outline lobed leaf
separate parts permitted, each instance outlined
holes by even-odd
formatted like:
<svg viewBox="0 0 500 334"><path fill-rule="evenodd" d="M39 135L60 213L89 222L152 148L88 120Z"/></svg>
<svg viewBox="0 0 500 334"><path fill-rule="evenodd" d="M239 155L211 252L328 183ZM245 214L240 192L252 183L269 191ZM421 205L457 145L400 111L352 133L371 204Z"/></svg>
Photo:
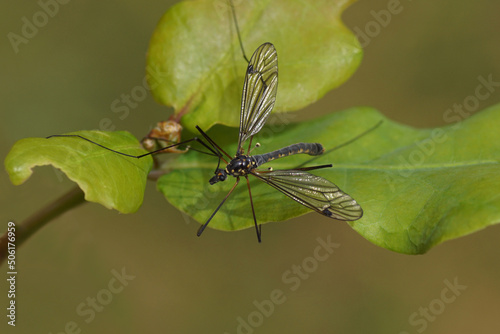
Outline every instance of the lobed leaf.
<svg viewBox="0 0 500 334"><path fill-rule="evenodd" d="M147 59L147 69L148 81L153 95L159 103L173 107L179 116L183 115L182 124L193 133L196 124L206 130L216 123L238 127L242 87L247 66L240 49L228 0L197 0L182 2L172 7L161 19L151 39ZM298 110L314 102L349 78L361 62L362 50L354 34L343 25L339 16L353 0L318 0L311 2L292 0L265 0L243 1L233 0L245 50L249 59L258 46L266 42L274 43L278 53L279 77L278 99L275 108L277 112Z"/></svg>
<svg viewBox="0 0 500 334"><path fill-rule="evenodd" d="M349 223L357 232L376 245L398 252L410 254L423 253L441 242L468 234L500 221L500 134L495 127L500 121L500 104L456 124L434 129L417 129L402 125L387 119L372 108L355 108L310 121L279 128L264 128L254 142L261 142L262 146L254 154L267 152L297 142L320 142L327 150L347 141L383 120L383 124L377 129L345 147L319 157L306 165L333 163L333 168L312 172L333 182L359 202L365 212L361 220ZM207 184L217 165L217 159L190 152L168 165L175 170L161 177L157 185L169 202L201 223L205 222L236 180L230 177L227 181L211 186ZM251 186L258 223L283 221L311 211L255 178ZM229 231L253 227L253 222L246 184L244 179L209 224L212 228ZM216 141L231 155L236 151L237 130L219 128L212 132ZM271 166L275 169L293 168L309 160L309 156L297 155L269 162L263 168ZM310 219L320 219L326 223L338 223L316 213L310 213ZM232 143L226 146L228 136Z"/></svg>

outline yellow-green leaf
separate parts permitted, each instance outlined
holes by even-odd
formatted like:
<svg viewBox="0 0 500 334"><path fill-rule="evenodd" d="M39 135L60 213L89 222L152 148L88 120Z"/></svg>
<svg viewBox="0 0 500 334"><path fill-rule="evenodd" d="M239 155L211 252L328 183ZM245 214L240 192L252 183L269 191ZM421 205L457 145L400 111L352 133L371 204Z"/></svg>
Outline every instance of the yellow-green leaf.
<svg viewBox="0 0 500 334"><path fill-rule="evenodd" d="M116 154L79 138L71 137L61 138L27 138L17 141L5 159L5 166L12 182L17 185L22 184L31 176L34 166L52 165L65 173L72 180L78 184L85 194L85 200L93 202L97 202L110 209L115 209L123 213L135 212L142 204L147 176L152 166L152 161L151 157L136 159L126 157ZM126 132L79 131L70 134L77 134L103 145L128 154L136 155L146 153L140 147L136 138Z"/></svg>

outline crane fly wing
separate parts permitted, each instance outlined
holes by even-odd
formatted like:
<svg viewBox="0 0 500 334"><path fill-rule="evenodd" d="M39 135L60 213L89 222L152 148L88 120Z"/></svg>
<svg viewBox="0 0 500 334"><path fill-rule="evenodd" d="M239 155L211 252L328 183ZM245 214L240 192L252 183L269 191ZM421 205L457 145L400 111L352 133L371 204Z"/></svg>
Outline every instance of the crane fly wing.
<svg viewBox="0 0 500 334"><path fill-rule="evenodd" d="M293 170L286 170L264 171L261 172L255 171L251 173L261 180L275 188L297 202L323 215L335 219L347 221L353 221L362 217L363 211L360 205L351 197L342 191L333 183L323 178L304 171L291 169Z"/></svg>
<svg viewBox="0 0 500 334"><path fill-rule="evenodd" d="M241 152L243 143L249 138L259 132L267 120L274 106L277 92L278 76L278 62L276 49L272 43L265 43L258 47L252 56L248 65L243 88L241 107L238 152Z"/></svg>

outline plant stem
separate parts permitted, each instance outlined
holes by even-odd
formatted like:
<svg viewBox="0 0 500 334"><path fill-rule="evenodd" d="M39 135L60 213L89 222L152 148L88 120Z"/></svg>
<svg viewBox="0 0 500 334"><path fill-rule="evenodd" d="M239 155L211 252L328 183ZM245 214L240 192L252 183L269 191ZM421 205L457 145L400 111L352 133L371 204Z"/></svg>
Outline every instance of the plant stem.
<svg viewBox="0 0 500 334"><path fill-rule="evenodd" d="M15 235L15 241L16 249L33 234L53 219L65 212L75 207L84 202L84 195L79 187L75 187L59 198L28 218L20 224L16 224ZM0 266L8 255L8 245L7 232L0 237Z"/></svg>

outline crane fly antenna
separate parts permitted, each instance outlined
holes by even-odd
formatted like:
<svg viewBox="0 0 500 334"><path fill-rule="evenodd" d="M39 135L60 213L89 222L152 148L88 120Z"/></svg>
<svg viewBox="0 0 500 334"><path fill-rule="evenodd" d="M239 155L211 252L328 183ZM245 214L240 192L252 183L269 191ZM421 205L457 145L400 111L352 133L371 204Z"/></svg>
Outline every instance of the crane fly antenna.
<svg viewBox="0 0 500 334"><path fill-rule="evenodd" d="M196 126L196 128L205 139L206 140L217 150L219 151L219 152L218 156L227 163L227 162L222 156L221 152L225 155L231 160L233 158L227 153L210 138L199 126Z"/></svg>
<svg viewBox="0 0 500 334"><path fill-rule="evenodd" d="M218 174L220 170L220 165L222 159L227 165L228 161L223 157L222 153L223 153L231 160L232 158L209 137L197 124L196 128L200 133L217 152L218 159L218 163L217 166L215 170L215 174Z"/></svg>

